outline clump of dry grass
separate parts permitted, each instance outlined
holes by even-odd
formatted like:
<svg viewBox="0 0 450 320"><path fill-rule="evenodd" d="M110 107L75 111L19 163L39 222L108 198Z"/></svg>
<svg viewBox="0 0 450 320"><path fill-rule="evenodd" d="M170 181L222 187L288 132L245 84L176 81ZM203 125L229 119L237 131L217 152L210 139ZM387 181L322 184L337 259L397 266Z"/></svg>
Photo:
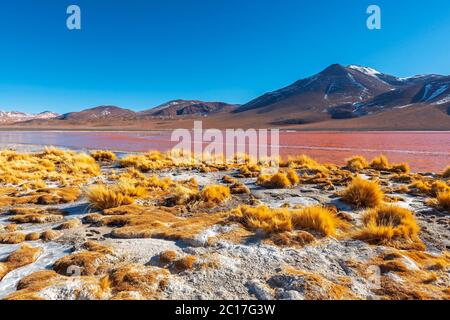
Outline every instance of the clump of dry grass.
<svg viewBox="0 0 450 320"><path fill-rule="evenodd" d="M233 184L230 188L231 193L234 194L249 194L251 193L250 190L245 184L241 183L235 183L237 184Z"/></svg>
<svg viewBox="0 0 450 320"><path fill-rule="evenodd" d="M301 181L297 174L295 170L289 169L286 173L281 171L273 175L261 175L258 177L257 184L270 189L283 189L292 187L296 185Z"/></svg>
<svg viewBox="0 0 450 320"><path fill-rule="evenodd" d="M447 192L442 192L437 195L437 201L439 206L443 209L450 213L450 191L445 191Z"/></svg>
<svg viewBox="0 0 450 320"><path fill-rule="evenodd" d="M112 187L100 184L89 187L86 191L86 195L88 199L90 204L95 208L101 210L119 207L124 205L128 205L134 203L134 199L130 196L122 192L116 187L112 186Z"/></svg>
<svg viewBox="0 0 450 320"><path fill-rule="evenodd" d="M289 169L286 173L286 175L288 179L290 182L291 186L295 186L299 184L300 183L300 179L295 169Z"/></svg>
<svg viewBox="0 0 450 320"><path fill-rule="evenodd" d="M209 185L211 186L207 186L202 190L201 194L201 198L204 202L209 203L216 204L220 204L229 199L231 195L230 189L228 186L218 185Z"/></svg>
<svg viewBox="0 0 450 320"><path fill-rule="evenodd" d="M288 167L294 169L306 169L311 170L317 172L328 172L328 170L325 166L320 164L316 161L309 157L305 155L294 156L296 157L289 156L286 161L280 161L280 166L283 167Z"/></svg>
<svg viewBox="0 0 450 320"><path fill-rule="evenodd" d="M96 161L105 162L111 162L116 160L116 154L110 151L100 150L96 150L98 151L94 151L90 154Z"/></svg>
<svg viewBox="0 0 450 320"><path fill-rule="evenodd" d="M363 222L364 226L356 233L355 238L357 239L366 241L370 243L390 245L397 247L406 247L414 243L414 247L423 247L423 245L418 237L420 230L412 212L404 208L392 205L384 205L377 208L366 211L363 216Z"/></svg>
<svg viewBox="0 0 450 320"><path fill-rule="evenodd" d="M282 173L283 172L279 172L273 175L261 175L258 177L257 184L262 186L266 188L277 189L281 189L288 188L292 185L286 174Z"/></svg>
<svg viewBox="0 0 450 320"><path fill-rule="evenodd" d="M182 272L188 270L193 269L194 266L197 260L198 259L194 256L186 256L174 262L174 267L177 272Z"/></svg>
<svg viewBox="0 0 450 320"><path fill-rule="evenodd" d="M61 237L61 233L57 231L53 230L48 230L43 232L42 232L40 236L41 240L46 241L46 242L53 241Z"/></svg>
<svg viewBox="0 0 450 320"><path fill-rule="evenodd" d="M72 219L64 222L57 227L57 230L67 230L77 228L81 226L82 224L80 220L78 219Z"/></svg>
<svg viewBox="0 0 450 320"><path fill-rule="evenodd" d="M256 207L242 206L232 212L232 217L242 223L243 225L251 230L261 230L268 234L275 233L288 232L299 229L315 231L325 236L335 235L338 228L345 228L346 223L338 218L335 214L326 208L317 206L304 208L296 210L289 210L285 208L277 209L271 209L265 206Z"/></svg>
<svg viewBox="0 0 450 320"><path fill-rule="evenodd" d="M36 241L40 239L40 233L36 232L32 232L28 234L27 233L25 240L28 241Z"/></svg>
<svg viewBox="0 0 450 320"><path fill-rule="evenodd" d="M408 174L410 172L410 168L408 163L399 163L401 164L396 164L392 165L391 171L399 173Z"/></svg>
<svg viewBox="0 0 450 320"><path fill-rule="evenodd" d="M417 193L422 194L433 197L437 197L438 193L449 192L450 190L450 186L446 182L439 180L421 178L417 178L409 187L412 193Z"/></svg>
<svg viewBox="0 0 450 320"><path fill-rule="evenodd" d="M42 250L43 249L32 247L28 245L22 245L20 249L12 253L2 262L0 262L0 282L6 274L14 270L32 263L36 261L38 257Z"/></svg>
<svg viewBox="0 0 450 320"><path fill-rule="evenodd" d="M15 223L25 224L26 223L34 223L38 224L53 223L61 221L64 219L62 215L52 214L40 214L32 213L34 214L29 214L17 215L9 218L8 220Z"/></svg>
<svg viewBox="0 0 450 320"><path fill-rule="evenodd" d="M388 160L386 156L382 155L379 156L375 158L374 158L370 164L370 168L381 171L388 171L392 172L408 174L410 172L410 168L408 164L407 163L393 164L391 165Z"/></svg>
<svg viewBox="0 0 450 320"><path fill-rule="evenodd" d="M450 166L448 166L444 171L442 174L443 178L450 178Z"/></svg>
<svg viewBox="0 0 450 320"><path fill-rule="evenodd" d="M114 297L130 296L126 293L131 293L133 292L138 293L140 297L148 299L155 299L158 292L167 280L169 273L167 270L158 268L148 267L136 264L125 265L112 271L109 276L110 287Z"/></svg>
<svg viewBox="0 0 450 320"><path fill-rule="evenodd" d="M383 171L381 170L387 171L391 169L391 167L388 160L386 156L382 155L378 156L379 157L374 158L370 164L370 167L373 169Z"/></svg>
<svg viewBox="0 0 450 320"><path fill-rule="evenodd" d="M177 257L177 252L176 252L172 250L168 250L168 251L161 252L159 255L159 261L162 263L171 263L175 261Z"/></svg>
<svg viewBox="0 0 450 320"><path fill-rule="evenodd" d="M358 208L372 208L377 206L381 204L383 199L384 195L378 183L376 182L372 182L359 178L355 178L346 189L342 192L342 199L343 201L353 205Z"/></svg>
<svg viewBox="0 0 450 320"><path fill-rule="evenodd" d="M175 165L175 163L171 157L167 154L164 154L158 151L151 151L147 153L142 155L130 155L123 158L119 162L122 167L127 168L131 167L143 172L147 172L153 170L160 170L165 168L169 168Z"/></svg>
<svg viewBox="0 0 450 320"><path fill-rule="evenodd" d="M222 182L228 184L235 184L239 181L238 180L234 178L227 175L226 175L222 177Z"/></svg>
<svg viewBox="0 0 450 320"><path fill-rule="evenodd" d="M25 241L26 235L20 232L14 232L10 233L0 233L0 244L17 244L21 243Z"/></svg>
<svg viewBox="0 0 450 320"><path fill-rule="evenodd" d="M99 252L83 251L82 252L74 253L59 259L54 263L53 268L58 274L65 275L72 275L73 272L77 271L81 275L95 275L97 271L104 263L105 258L105 254Z"/></svg>
<svg viewBox="0 0 450 320"><path fill-rule="evenodd" d="M109 247L98 242L89 240L90 241L86 241L82 246L81 245L82 249L92 252L97 252L99 253L112 255L114 253L112 249Z"/></svg>
<svg viewBox="0 0 450 320"><path fill-rule="evenodd" d="M369 164L367 160L362 156L355 156L347 160L347 168L351 170L352 171L360 171L369 167Z"/></svg>

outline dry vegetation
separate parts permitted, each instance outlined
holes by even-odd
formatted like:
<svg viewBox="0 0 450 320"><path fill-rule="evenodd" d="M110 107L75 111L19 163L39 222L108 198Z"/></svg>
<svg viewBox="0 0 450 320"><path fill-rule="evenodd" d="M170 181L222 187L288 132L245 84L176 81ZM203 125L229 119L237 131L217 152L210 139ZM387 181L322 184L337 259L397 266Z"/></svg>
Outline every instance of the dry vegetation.
<svg viewBox="0 0 450 320"><path fill-rule="evenodd" d="M358 208L372 208L377 206L381 204L384 196L378 183L369 181L359 178L355 178L345 190L342 194L342 199L346 202L353 205Z"/></svg>
<svg viewBox="0 0 450 320"><path fill-rule="evenodd" d="M418 237L420 230L412 212L406 209L397 206L389 205L384 205L377 208L366 211L363 216L363 222L364 226L356 233L355 238L375 244L383 244L401 248L424 248L423 244Z"/></svg>
<svg viewBox="0 0 450 320"><path fill-rule="evenodd" d="M0 282L2 278L3 279L6 274L14 270L32 263L36 260L41 252L41 248L34 248L28 245L22 245L20 249L12 253L6 258L4 262L0 262Z"/></svg>
<svg viewBox="0 0 450 320"><path fill-rule="evenodd" d="M238 221L251 230L260 230L267 234L287 232L295 230L307 230L319 233L323 236L331 236L335 235L338 229L346 227L346 223L337 217L333 211L323 207L311 207L295 210L290 210L285 208L277 209L271 209L265 206L261 206L255 208L247 206L241 206L232 212L232 218Z"/></svg>
<svg viewBox="0 0 450 320"><path fill-rule="evenodd" d="M145 154L130 155L118 161L113 151L94 151L90 155L47 147L43 152L23 154L8 150L0 152L0 204L12 224L0 226L0 244L16 244L28 241L63 241L89 228L100 228L108 230L108 237L123 239L153 238L180 241L187 245L208 247L220 240L243 244L250 239L266 244L299 248L316 242L319 246L325 237L362 240L370 244L386 246L396 252L390 257L380 257L370 262L379 266L383 277L390 272L398 274L428 294L383 282L380 294L389 297L418 297L439 296L436 287L449 265L449 255L435 256L422 251L426 248L420 238L420 227L412 211L396 206L382 203L403 201L402 197L414 195L431 199L428 205L450 212L449 167L444 173L432 176L411 173L408 164L390 164L385 156L378 156L370 162L360 155L349 158L345 166L319 163L305 155L278 160L281 170L267 174L269 160L259 162L244 156L229 163L219 163L222 157L211 155L199 160L174 158L171 154L152 151ZM73 298L106 299L156 299L167 285L169 277L200 271L206 264L201 255L191 256L180 250L163 251L156 256L158 268L118 260L110 247L94 241L76 245L77 251L56 261L52 270L37 272L21 279L15 292L7 299L42 299L38 292L52 286L65 286L71 281L79 282L81 287ZM285 269L280 276L304 279L305 298L356 299L347 282L341 279L333 281L307 271ZM287 199L284 207L276 209L261 205L257 193L252 194L253 182L266 189L293 189L268 191L255 188L259 192L286 195L300 191L326 193L328 200L312 196L320 205L306 207L290 205ZM40 251L27 245L23 246L0 263L0 279L12 270L34 262ZM75 201L85 196L94 211L83 218L64 221L67 212L47 207ZM179 173L185 170L216 174L215 183L200 186L195 179L179 181L157 176L172 171ZM349 213L339 211L340 206L330 201L339 195L343 201L365 211ZM53 224L48 231L25 233L27 223L38 224ZM404 260L404 255L415 261L422 269L412 274ZM276 289L278 279L274 276L268 280ZM80 271L80 276L73 277L73 273ZM246 178L242 184L237 178Z"/></svg>

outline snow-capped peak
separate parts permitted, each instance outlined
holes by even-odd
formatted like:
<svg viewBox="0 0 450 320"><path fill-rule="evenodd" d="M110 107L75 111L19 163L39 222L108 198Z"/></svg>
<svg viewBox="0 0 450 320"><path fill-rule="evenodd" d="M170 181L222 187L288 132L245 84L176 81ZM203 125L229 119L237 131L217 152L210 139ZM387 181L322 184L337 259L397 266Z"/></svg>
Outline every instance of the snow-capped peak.
<svg viewBox="0 0 450 320"><path fill-rule="evenodd" d="M381 75L382 73L374 69L369 67L365 67L356 65L350 65L348 68L355 70L356 70L365 74L373 77L377 77L377 75Z"/></svg>
<svg viewBox="0 0 450 320"><path fill-rule="evenodd" d="M34 114L26 113L15 111L4 111L0 110L0 123L11 123L31 120L38 119L49 119L54 118L58 116L58 114L47 111L38 114Z"/></svg>

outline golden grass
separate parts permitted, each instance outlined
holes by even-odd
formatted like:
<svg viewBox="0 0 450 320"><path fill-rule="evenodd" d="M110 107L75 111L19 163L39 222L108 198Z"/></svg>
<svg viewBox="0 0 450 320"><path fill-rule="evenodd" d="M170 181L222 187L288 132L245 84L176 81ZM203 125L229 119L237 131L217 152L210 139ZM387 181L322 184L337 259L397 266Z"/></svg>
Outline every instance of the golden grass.
<svg viewBox="0 0 450 320"><path fill-rule="evenodd" d="M369 164L367 160L362 156L357 155L347 160L347 168L351 170L352 171L360 171L369 167Z"/></svg>
<svg viewBox="0 0 450 320"><path fill-rule="evenodd" d="M308 169L317 172L328 172L328 170L325 166L320 164L316 161L309 157L305 155L300 155L295 157L291 156L290 155L286 161L280 161L280 166L283 167L287 167L295 169Z"/></svg>
<svg viewBox="0 0 450 320"><path fill-rule="evenodd" d="M241 183L237 183L230 186L230 190L232 194L249 194L251 193L250 190L245 184Z"/></svg>
<svg viewBox="0 0 450 320"><path fill-rule="evenodd" d="M230 189L228 186L218 185L209 185L204 188L201 192L201 198L204 202L209 203L216 204L220 204L224 202L230 198L231 194Z"/></svg>
<svg viewBox="0 0 450 320"><path fill-rule="evenodd" d="M110 255L114 254L113 250L109 247L98 242L89 240L82 245L82 249L92 252L96 252L104 254L108 254Z"/></svg>
<svg viewBox="0 0 450 320"><path fill-rule="evenodd" d="M48 230L43 232L42 232L40 236L41 240L46 241L46 242L53 241L59 238L62 234L59 232L55 230Z"/></svg>
<svg viewBox="0 0 450 320"><path fill-rule="evenodd" d="M363 227L355 233L355 238L357 239L366 241L370 243L377 244L391 245L395 247L406 247L423 248L423 245L418 236L420 229L416 221L412 212L407 209L392 205L384 205L377 208L366 211L363 216Z"/></svg>
<svg viewBox="0 0 450 320"><path fill-rule="evenodd" d="M450 191L448 191L444 192L438 193L437 198L438 205L443 209L450 213Z"/></svg>
<svg viewBox="0 0 450 320"><path fill-rule="evenodd" d="M42 249L29 246L24 244L21 248L16 251L12 253L2 262L0 262L0 282L6 274L14 270L30 264L36 261L39 255L42 251Z"/></svg>
<svg viewBox="0 0 450 320"><path fill-rule="evenodd" d="M108 162L115 161L117 158L116 154L110 151L100 150L96 150L98 151L92 151L90 155L97 161L104 162Z"/></svg>
<svg viewBox="0 0 450 320"><path fill-rule="evenodd" d="M30 223L42 224L49 223L53 223L62 221L64 219L62 215L50 214L24 214L22 215L17 215L9 218L8 220L15 223L21 223L19 224Z"/></svg>
<svg viewBox="0 0 450 320"><path fill-rule="evenodd" d="M222 177L222 182L228 184L234 184L238 183L238 180L230 176L226 175Z"/></svg>
<svg viewBox="0 0 450 320"><path fill-rule="evenodd" d="M193 269L194 266L197 260L198 259L194 256L186 256L174 262L174 267L177 272L182 272L188 270Z"/></svg>
<svg viewBox="0 0 450 320"><path fill-rule="evenodd" d="M123 158L119 161L120 165L125 168L129 168L131 167L143 172L146 172L155 170L159 170L175 166L175 163L172 158L168 154L164 154L158 151L151 151L147 153L142 155L130 155Z"/></svg>
<svg viewBox="0 0 450 320"><path fill-rule="evenodd" d="M251 230L263 230L266 234L287 232L301 229L314 231L326 236L330 236L335 235L338 228L345 228L346 223L338 218L335 213L326 208L317 206L304 208L296 210L289 210L285 208L277 209L271 209L265 206L255 207L241 206L232 212L232 217Z"/></svg>
<svg viewBox="0 0 450 320"><path fill-rule="evenodd" d="M28 234L27 233L25 240L28 241L36 241L40 239L40 233L36 232L32 232Z"/></svg>
<svg viewBox="0 0 450 320"><path fill-rule="evenodd" d="M74 253L59 259L55 262L53 266L53 270L62 275L72 275L73 271L78 271L80 275L95 275L100 268L104 265L105 259L105 254L98 252L84 251L82 252Z"/></svg>
<svg viewBox="0 0 450 320"><path fill-rule="evenodd" d="M409 187L410 191L414 193L417 193L429 196L436 197L440 193L446 192L450 191L450 187L446 182L439 180L420 178L418 178L414 180L414 181Z"/></svg>
<svg viewBox="0 0 450 320"><path fill-rule="evenodd" d="M93 158L85 154L51 148L46 148L42 153L18 153L14 151L6 150L0 151L0 184L11 184L17 187L18 190L30 190L45 189L48 182L57 182L61 188L69 185L76 186L85 182L89 179L100 174L100 169Z"/></svg>
<svg viewBox="0 0 450 320"><path fill-rule="evenodd" d="M64 222L57 227L57 230L67 230L77 228L81 226L82 224L80 220L78 219L72 219Z"/></svg>
<svg viewBox="0 0 450 320"><path fill-rule="evenodd" d="M282 173L283 172L279 172L273 175L261 175L258 177L257 184L262 186L266 188L275 189L281 189L288 188L292 185L286 174Z"/></svg>
<svg viewBox="0 0 450 320"><path fill-rule="evenodd" d="M86 191L86 195L91 206L97 209L101 210L113 208L131 204L134 202L134 199L130 196L120 191L117 187L113 186L109 186L98 184L89 187Z"/></svg>
<svg viewBox="0 0 450 320"><path fill-rule="evenodd" d="M376 182L372 182L359 178L355 178L346 189L342 192L342 200L347 203L351 204L358 208L372 208L377 206L381 204L383 199L384 195L378 183Z"/></svg>
<svg viewBox="0 0 450 320"><path fill-rule="evenodd" d="M379 157L374 158L370 164L370 167L373 169L383 171L381 170L387 171L391 169L391 167L388 160L386 156L382 155L378 156Z"/></svg>
<svg viewBox="0 0 450 320"><path fill-rule="evenodd" d="M22 233L18 232L13 232L11 233L0 233L0 244L17 244L21 243L25 241L26 235Z"/></svg>
<svg viewBox="0 0 450 320"><path fill-rule="evenodd" d="M168 251L161 252L159 255L159 260L160 262L165 264L167 263L171 263L175 261L177 257L177 253L176 252L172 250L168 250Z"/></svg>
<svg viewBox="0 0 450 320"><path fill-rule="evenodd" d="M166 283L169 273L167 270L144 266L136 264L132 264L123 266L113 270L109 276L109 283L114 297L130 296L126 293L137 292L142 298L149 299L155 299L160 288Z"/></svg>

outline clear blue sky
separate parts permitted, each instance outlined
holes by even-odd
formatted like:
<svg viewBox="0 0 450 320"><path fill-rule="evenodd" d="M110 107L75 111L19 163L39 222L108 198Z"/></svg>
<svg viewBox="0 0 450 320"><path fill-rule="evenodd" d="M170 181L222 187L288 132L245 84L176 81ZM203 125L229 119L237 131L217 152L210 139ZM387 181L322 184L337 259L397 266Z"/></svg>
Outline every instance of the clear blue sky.
<svg viewBox="0 0 450 320"><path fill-rule="evenodd" d="M48 109L62 113L105 104L111 104L138 110L149 108L166 101L177 98L210 100L243 103L263 93L287 85L296 80L318 72L333 63L369 65L387 73L403 76L426 73L450 74L450 0L370 0L316 0L312 1L290 0L41 0L7 0L0 3L0 109L36 112ZM374 2L382 8L382 31L369 31L366 27L366 8ZM82 12L82 31L69 31L66 27L66 7L71 4L80 5Z"/></svg>

